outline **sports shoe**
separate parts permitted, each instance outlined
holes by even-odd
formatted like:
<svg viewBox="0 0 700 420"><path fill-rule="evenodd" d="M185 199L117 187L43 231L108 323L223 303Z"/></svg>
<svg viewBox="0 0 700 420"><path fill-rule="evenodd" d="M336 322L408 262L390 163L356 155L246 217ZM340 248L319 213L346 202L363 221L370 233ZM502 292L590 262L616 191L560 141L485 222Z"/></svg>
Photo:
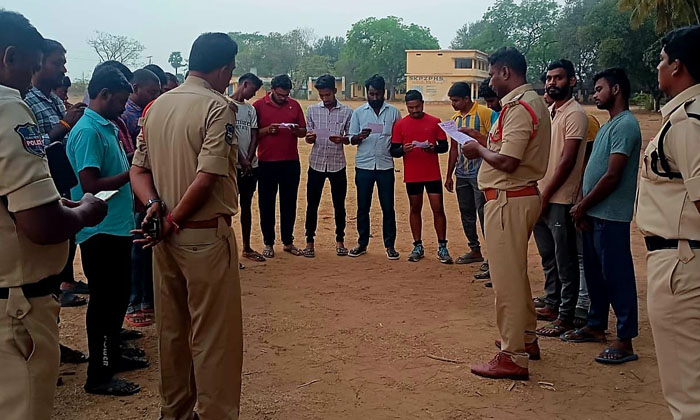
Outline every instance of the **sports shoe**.
<svg viewBox="0 0 700 420"><path fill-rule="evenodd" d="M471 365L471 372L476 375L489 378L496 379L529 380L529 372L527 368L521 367L514 363L510 356L503 352L499 352L492 360L486 363Z"/></svg>
<svg viewBox="0 0 700 420"><path fill-rule="evenodd" d="M348 255L351 257L358 257L367 253L367 248L368 247L359 245L349 251Z"/></svg>
<svg viewBox="0 0 700 420"><path fill-rule="evenodd" d="M398 260L400 257L399 251L398 253L393 246L388 248L386 248L386 254L388 259L391 260Z"/></svg>
<svg viewBox="0 0 700 420"><path fill-rule="evenodd" d="M439 246L438 252L437 255L441 263L446 264L453 264L453 260L449 253L449 252L446 246Z"/></svg>
<svg viewBox="0 0 700 420"><path fill-rule="evenodd" d="M416 245L415 245L412 251L409 255L408 257L408 261L414 262L418 261L424 257L424 248L422 244L418 244Z"/></svg>

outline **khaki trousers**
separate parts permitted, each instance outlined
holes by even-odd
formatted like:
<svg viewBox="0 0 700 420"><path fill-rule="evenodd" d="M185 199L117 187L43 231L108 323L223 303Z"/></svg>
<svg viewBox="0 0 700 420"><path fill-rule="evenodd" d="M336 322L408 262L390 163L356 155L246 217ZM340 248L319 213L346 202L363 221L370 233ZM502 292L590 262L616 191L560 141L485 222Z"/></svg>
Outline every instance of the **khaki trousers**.
<svg viewBox="0 0 700 420"><path fill-rule="evenodd" d="M647 254L648 303L648 312L656 350L661 383L664 395L674 420L700 420L700 250L692 250L687 246L687 242L681 242L678 250L657 250Z"/></svg>
<svg viewBox="0 0 700 420"><path fill-rule="evenodd" d="M484 207L485 225L485 240L488 253L491 278L495 295L496 319L502 342L502 351L509 355L515 363L524 368L528 367L528 356L525 350L525 343L535 342L536 316L529 279L527 272L528 266L527 262L528 242L540 212L540 197L535 196L508 198L502 190L497 199L488 201Z"/></svg>
<svg viewBox="0 0 700 420"><path fill-rule="evenodd" d="M237 245L231 228L219 217L219 227L212 229L184 229L154 249L154 275L156 319L159 343L161 408L161 420L189 420L196 418L195 409L200 420L238 419L240 402L242 359L242 327L241 296Z"/></svg>
<svg viewBox="0 0 700 420"><path fill-rule="evenodd" d="M57 321L60 305L53 296L25 299L20 288L12 288L9 299L0 300L0 417L4 420L47 420L51 417L54 397L59 370L59 335Z"/></svg>

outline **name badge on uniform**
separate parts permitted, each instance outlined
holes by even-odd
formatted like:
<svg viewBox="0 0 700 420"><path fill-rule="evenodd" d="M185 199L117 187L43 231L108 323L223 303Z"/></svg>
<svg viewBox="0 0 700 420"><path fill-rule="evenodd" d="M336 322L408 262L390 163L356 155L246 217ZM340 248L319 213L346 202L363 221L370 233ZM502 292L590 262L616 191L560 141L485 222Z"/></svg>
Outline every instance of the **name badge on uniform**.
<svg viewBox="0 0 700 420"><path fill-rule="evenodd" d="M45 148L42 136L37 126L31 123L27 123L25 124L16 126L14 130L20 136L23 146L27 152L40 157L45 157Z"/></svg>
<svg viewBox="0 0 700 420"><path fill-rule="evenodd" d="M226 143L230 145L233 145L233 141L234 137L235 129L234 125L230 123L227 123L225 129L226 127L225 139Z"/></svg>

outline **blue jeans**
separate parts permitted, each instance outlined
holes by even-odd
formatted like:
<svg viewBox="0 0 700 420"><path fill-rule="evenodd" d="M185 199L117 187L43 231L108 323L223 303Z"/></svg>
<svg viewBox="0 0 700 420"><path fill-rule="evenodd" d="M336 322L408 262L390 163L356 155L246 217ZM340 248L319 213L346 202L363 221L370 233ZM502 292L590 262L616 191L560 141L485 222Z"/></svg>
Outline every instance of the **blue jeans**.
<svg viewBox="0 0 700 420"><path fill-rule="evenodd" d="M370 212L375 182L377 185L379 200L383 215L383 233L384 247L389 248L394 247L396 236L396 220L394 206L394 169L384 170L370 170L356 169L355 181L357 189L357 225L359 237L358 242L359 246L366 246L369 244L370 232Z"/></svg>
<svg viewBox="0 0 700 420"><path fill-rule="evenodd" d="M585 274L585 278L590 298L590 306L587 325L591 329L602 331L607 330L609 309L611 305L617 318L617 337L621 340L632 339L638 335L638 308L635 277L630 245L630 222L619 222L590 217L593 230L583 233L583 251Z"/></svg>
<svg viewBox="0 0 700 420"><path fill-rule="evenodd" d="M144 250L140 244L133 244L131 252L132 265L131 270L132 274L131 279L131 294L127 313L133 313L145 309L152 309L154 305L153 289L152 252L151 248ZM145 212L135 214L136 227L140 227L145 216Z"/></svg>

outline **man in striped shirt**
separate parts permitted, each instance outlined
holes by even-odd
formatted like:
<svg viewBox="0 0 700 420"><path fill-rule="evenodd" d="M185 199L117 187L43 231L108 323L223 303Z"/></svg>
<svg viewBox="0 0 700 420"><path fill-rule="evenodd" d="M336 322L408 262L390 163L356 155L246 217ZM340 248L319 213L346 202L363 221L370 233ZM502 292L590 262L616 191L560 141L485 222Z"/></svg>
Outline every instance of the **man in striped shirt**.
<svg viewBox="0 0 700 420"><path fill-rule="evenodd" d="M303 251L303 256L311 258L315 257L314 241L317 225L318 209L326 179L330 181L332 199L335 213L336 237L336 255L341 256L349 255L344 243L346 220L345 200L347 192L347 186L346 163L344 151L344 146L350 144L350 140L348 136L352 112L351 108L339 102L335 96L337 92L334 76L326 74L318 78L314 85L322 102L308 107L306 115L307 129L306 142L313 145L309 165L307 187L306 233L307 243L306 247Z"/></svg>

